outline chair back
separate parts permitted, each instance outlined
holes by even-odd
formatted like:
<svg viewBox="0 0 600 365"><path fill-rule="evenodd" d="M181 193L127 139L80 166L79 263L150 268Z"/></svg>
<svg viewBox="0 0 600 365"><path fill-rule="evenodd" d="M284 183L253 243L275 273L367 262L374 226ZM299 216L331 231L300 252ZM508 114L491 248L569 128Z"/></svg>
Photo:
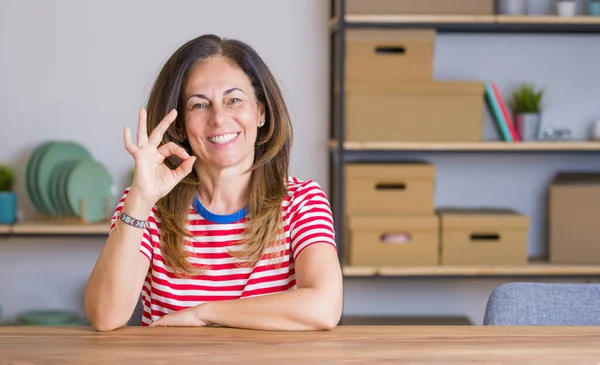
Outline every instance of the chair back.
<svg viewBox="0 0 600 365"><path fill-rule="evenodd" d="M487 302L483 324L499 326L575 326L600 325L600 284L570 284L548 283L511 283L501 285L493 290Z"/></svg>

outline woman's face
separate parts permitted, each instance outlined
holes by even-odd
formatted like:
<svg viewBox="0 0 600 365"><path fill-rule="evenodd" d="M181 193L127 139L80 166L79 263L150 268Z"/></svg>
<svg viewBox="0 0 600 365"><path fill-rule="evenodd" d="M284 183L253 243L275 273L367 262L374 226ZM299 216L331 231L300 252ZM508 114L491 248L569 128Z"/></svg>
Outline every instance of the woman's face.
<svg viewBox="0 0 600 365"><path fill-rule="evenodd" d="M249 168L253 162L258 126L265 121L264 107L257 102L250 81L246 74L227 59L220 57L210 59L197 65L190 73L184 85L183 95L184 120L190 145L200 164L206 164L221 169L233 167Z"/></svg>

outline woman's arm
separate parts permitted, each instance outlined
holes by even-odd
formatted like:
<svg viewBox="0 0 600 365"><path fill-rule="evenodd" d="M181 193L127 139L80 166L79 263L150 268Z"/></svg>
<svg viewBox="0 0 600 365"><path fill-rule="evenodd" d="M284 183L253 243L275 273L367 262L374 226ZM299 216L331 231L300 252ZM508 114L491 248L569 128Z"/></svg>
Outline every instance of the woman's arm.
<svg viewBox="0 0 600 365"><path fill-rule="evenodd" d="M116 218L115 227L109 236L92 272L85 288L84 298L86 315L91 325L98 331L108 331L125 325L131 316L139 297L144 280L149 269L150 262L140 251L140 244L145 230L130 226ZM135 193L126 196L122 211L134 217L146 218L151 210L151 206L136 198Z"/></svg>
<svg viewBox="0 0 600 365"><path fill-rule="evenodd" d="M146 230L126 224L114 215L112 220L116 225L109 236L86 285L84 297L86 315L92 326L98 331L108 331L125 325L132 314L139 297L143 283L149 269L150 262L139 249ZM169 142L159 147L165 131L175 121L177 114L176 110L171 111L156 127L148 137L146 110L142 108L139 113L137 143L134 144L128 126L124 130L124 142L126 150L133 156L135 163L134 179L123 203L122 211L136 219L147 220L156 202L165 195L191 171L196 158L191 156L181 147ZM165 159L174 154L184 161L177 169L172 170L163 163ZM150 236L146 233L146 239L150 241ZM118 208L115 213L119 213Z"/></svg>
<svg viewBox="0 0 600 365"><path fill-rule="evenodd" d="M208 302L184 311L180 313L176 312L163 317L151 325L156 326L178 326L211 324L231 327L262 330L287 330L291 331L312 330L329 330L337 326L341 316L343 299L343 286L341 270L335 248L330 244L313 244L305 248L297 257L295 264L295 270L297 290L243 299L223 301Z"/></svg>

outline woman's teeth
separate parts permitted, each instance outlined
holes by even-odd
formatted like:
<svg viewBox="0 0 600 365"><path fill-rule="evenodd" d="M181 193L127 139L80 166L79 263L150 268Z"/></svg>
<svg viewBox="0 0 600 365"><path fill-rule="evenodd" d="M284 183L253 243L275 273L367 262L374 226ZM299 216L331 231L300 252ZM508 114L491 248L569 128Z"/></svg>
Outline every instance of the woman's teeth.
<svg viewBox="0 0 600 365"><path fill-rule="evenodd" d="M232 140L236 137L237 137L238 133L228 133L230 134L226 134L214 137L209 137L208 140L213 143L220 144L226 143L231 141Z"/></svg>

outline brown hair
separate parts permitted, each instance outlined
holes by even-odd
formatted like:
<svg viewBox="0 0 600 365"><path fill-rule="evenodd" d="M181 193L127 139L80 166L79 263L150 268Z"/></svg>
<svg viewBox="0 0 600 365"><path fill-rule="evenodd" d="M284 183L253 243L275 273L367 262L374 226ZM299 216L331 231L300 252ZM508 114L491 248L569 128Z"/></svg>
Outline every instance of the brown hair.
<svg viewBox="0 0 600 365"><path fill-rule="evenodd" d="M183 86L190 71L201 62L214 57L224 57L238 67L249 77L256 99L265 109L265 125L258 129L255 153L247 195L248 206L243 244L246 248L231 253L249 265L254 265L263 255L268 246L278 246L284 240L281 204L287 194L287 182L290 150L293 138L290 117L278 84L267 66L254 49L241 41L221 38L214 35L204 35L186 42L171 56L161 70L152 88L147 105L148 117L148 130L152 131L170 110L177 108L178 118L164 135L162 143L174 142L184 147L191 156L192 152L186 137L181 101ZM185 228L190 205L198 187L198 176L194 170L169 193L158 202L158 214L161 220L162 251L166 263L180 276L198 275L206 268L194 267L188 259L188 253L185 249L185 238L191 235ZM172 169L178 165L166 158L165 163ZM276 249L275 256L282 254Z"/></svg>

